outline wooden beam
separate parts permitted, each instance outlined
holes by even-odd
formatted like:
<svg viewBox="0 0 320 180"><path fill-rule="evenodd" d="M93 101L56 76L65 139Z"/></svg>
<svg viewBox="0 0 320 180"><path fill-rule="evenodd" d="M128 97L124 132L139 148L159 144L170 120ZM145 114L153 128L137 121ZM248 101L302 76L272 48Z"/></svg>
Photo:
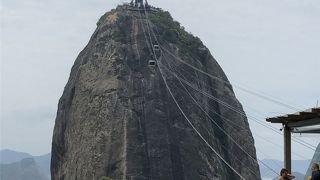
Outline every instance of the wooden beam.
<svg viewBox="0 0 320 180"><path fill-rule="evenodd" d="M294 130L293 133L300 133L303 134L301 133L306 134L320 134L320 129L313 129L311 130Z"/></svg>
<svg viewBox="0 0 320 180"><path fill-rule="evenodd" d="M267 122L276 123L283 123L284 122L282 118L278 117L273 117L275 118L267 118L266 120Z"/></svg>
<svg viewBox="0 0 320 180"><path fill-rule="evenodd" d="M286 125L285 124L284 131L284 163L285 167L291 175L291 136L290 127L289 127Z"/></svg>
<svg viewBox="0 0 320 180"><path fill-rule="evenodd" d="M292 121L301 121L312 118L316 117L319 115L312 113L301 113L303 114L295 115L288 115L288 117L284 117L283 120L285 120L289 122Z"/></svg>
<svg viewBox="0 0 320 180"><path fill-rule="evenodd" d="M320 123L320 117L316 118L315 118L307 120L295 122L289 122L287 125L292 128L302 127L315 125L319 125Z"/></svg>
<svg viewBox="0 0 320 180"><path fill-rule="evenodd" d="M320 115L316 113L308 112L301 112L299 115L295 114L291 114L284 116L277 117L271 118L267 118L266 120L267 122L276 123L280 123L284 124L297 122L308 121L309 119L318 118L320 117Z"/></svg>
<svg viewBox="0 0 320 180"><path fill-rule="evenodd" d="M293 128L292 129L291 131L294 133L320 133L320 124L318 125L307 126L303 127Z"/></svg>

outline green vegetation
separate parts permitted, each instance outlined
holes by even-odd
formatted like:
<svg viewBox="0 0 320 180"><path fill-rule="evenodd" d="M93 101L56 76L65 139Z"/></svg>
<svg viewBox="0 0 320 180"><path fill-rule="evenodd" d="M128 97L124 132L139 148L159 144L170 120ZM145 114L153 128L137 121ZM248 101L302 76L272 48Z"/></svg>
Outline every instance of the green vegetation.
<svg viewBox="0 0 320 180"><path fill-rule="evenodd" d="M116 28L113 29L112 36L115 41L125 43L126 41L126 23L128 19L126 18L129 18L125 15L118 12L120 10L114 9L110 10L112 11L106 13L101 17L97 23L97 26L99 26L106 22L107 21L112 21L112 26L116 25Z"/></svg>
<svg viewBox="0 0 320 180"><path fill-rule="evenodd" d="M110 178L105 176L103 176L98 179L100 180L114 180Z"/></svg>
<svg viewBox="0 0 320 180"><path fill-rule="evenodd" d="M120 26L117 30L113 31L112 36L115 41L120 42L125 42L126 40L126 34Z"/></svg>
<svg viewBox="0 0 320 180"><path fill-rule="evenodd" d="M114 13L116 10L117 9L112 9L112 10L106 13L102 16L100 18L96 24L98 26L102 24L109 15Z"/></svg>
<svg viewBox="0 0 320 180"><path fill-rule="evenodd" d="M118 19L116 23L117 27L113 33L112 34L113 37L115 41L123 43L126 43L127 39L127 36L129 32L127 32L128 30L128 23L130 20L130 19L127 15L120 13L118 15Z"/></svg>
<svg viewBox="0 0 320 180"><path fill-rule="evenodd" d="M153 24L158 28L158 31L161 37L160 39L163 39L167 41L178 45L181 49L181 53L192 54L197 54L199 53L198 48L203 46L203 44L200 39L185 31L184 27L180 25L180 23L176 21L174 21L169 12L165 11L160 11L150 14L150 19Z"/></svg>

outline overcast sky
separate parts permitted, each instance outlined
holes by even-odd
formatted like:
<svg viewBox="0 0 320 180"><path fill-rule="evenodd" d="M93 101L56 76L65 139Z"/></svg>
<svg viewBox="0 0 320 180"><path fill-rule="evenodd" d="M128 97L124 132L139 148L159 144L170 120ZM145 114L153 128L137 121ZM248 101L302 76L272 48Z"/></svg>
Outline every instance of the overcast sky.
<svg viewBox="0 0 320 180"><path fill-rule="evenodd" d="M320 1L316 0L185 0L156 0L149 3L169 11L188 31L201 38L222 67L232 83L237 84L269 94L284 102L300 109L305 109L316 106L316 101L320 99L320 77L319 73L320 63ZM51 139L58 101L69 76L70 70L79 52L84 48L95 28L97 20L107 11L124 1L108 0L68 0L43 1L31 0L26 1L12 0L2 0L0 5L1 19L1 149L6 148L27 152L37 156L51 151ZM283 159L282 144L282 137L250 120L249 121L260 159L266 158ZM293 111L240 91L235 88L236 95L245 108L247 114L257 117L262 121L267 117L277 116L281 113L292 113ZM293 154L293 159L311 159L313 151L297 144L293 143L293 152L299 156ZM320 137L315 135L294 135L316 146L320 142ZM277 147L257 137L262 136L279 145ZM274 126L280 130L279 125Z"/></svg>

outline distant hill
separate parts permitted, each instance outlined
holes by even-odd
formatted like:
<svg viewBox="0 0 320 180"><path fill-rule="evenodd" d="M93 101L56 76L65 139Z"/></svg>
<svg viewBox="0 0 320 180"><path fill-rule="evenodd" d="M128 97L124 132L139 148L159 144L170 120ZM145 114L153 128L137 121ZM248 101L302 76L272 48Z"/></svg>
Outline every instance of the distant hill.
<svg viewBox="0 0 320 180"><path fill-rule="evenodd" d="M3 149L5 150L0 150L0 164L7 164L20 161L23 159L27 158L31 158L33 156L27 153L21 152L19 152L7 149Z"/></svg>
<svg viewBox="0 0 320 180"><path fill-rule="evenodd" d="M33 158L26 158L22 160L21 161L9 164L1 164L0 167L0 179L3 180L49 180L49 178L42 172L40 167L38 166Z"/></svg>
<svg viewBox="0 0 320 180"><path fill-rule="evenodd" d="M41 170L47 177L51 177L50 172L50 165L51 157L51 153L46 154L41 156L35 156L33 157L37 165L39 165Z"/></svg>
<svg viewBox="0 0 320 180"><path fill-rule="evenodd" d="M1 169L0 167L1 180L6 180L6 179L10 180L21 179L26 180L26 177L30 177L33 180L37 180L37 178L41 180L46 180L50 179L51 175L50 174L50 165L51 155L50 153L40 156L33 156L27 153L10 150L6 149L7 150L0 150L0 163Z"/></svg>
<svg viewBox="0 0 320 180"><path fill-rule="evenodd" d="M276 160L272 159L263 159L262 162L270 167L277 172L277 175L271 171L266 167L259 162L261 177L268 178L273 178L278 175L278 174L283 166L283 161ZM311 160L293 160L292 163L292 171L298 173L297 176L297 177L301 175L302 173L303 175L305 174L307 170ZM297 178L295 179L297 180Z"/></svg>

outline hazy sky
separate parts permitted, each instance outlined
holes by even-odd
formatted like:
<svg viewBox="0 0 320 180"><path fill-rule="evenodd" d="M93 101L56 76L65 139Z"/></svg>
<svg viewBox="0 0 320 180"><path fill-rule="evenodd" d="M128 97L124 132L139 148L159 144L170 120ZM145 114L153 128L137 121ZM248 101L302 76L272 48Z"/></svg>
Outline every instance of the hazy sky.
<svg viewBox="0 0 320 180"><path fill-rule="evenodd" d="M314 0L207 0L154 0L151 4L162 8L171 12L172 16L182 24L189 32L201 38L222 67L232 83L241 85L258 90L279 98L281 101L301 109L313 107L320 98L320 48L320 0ZM1 147L27 152L36 155L47 153L51 150L51 139L58 101L69 76L70 70L79 52L84 48L95 28L97 20L107 11L124 1L108 0L68 0L43 1L31 0L26 1L12 0L2 0L0 5L1 19ZM282 159L282 137L250 120L249 121L255 139L259 159L267 158ZM244 106L247 113L258 118L264 122L266 117L270 117L285 113L292 113L293 111L234 89L238 98ZM293 159L311 158L314 151L293 143L292 151L300 156L293 155ZM294 135L316 146L320 141L320 135ZM277 147L257 137L261 136L280 145ZM280 125L274 125L279 129Z"/></svg>

